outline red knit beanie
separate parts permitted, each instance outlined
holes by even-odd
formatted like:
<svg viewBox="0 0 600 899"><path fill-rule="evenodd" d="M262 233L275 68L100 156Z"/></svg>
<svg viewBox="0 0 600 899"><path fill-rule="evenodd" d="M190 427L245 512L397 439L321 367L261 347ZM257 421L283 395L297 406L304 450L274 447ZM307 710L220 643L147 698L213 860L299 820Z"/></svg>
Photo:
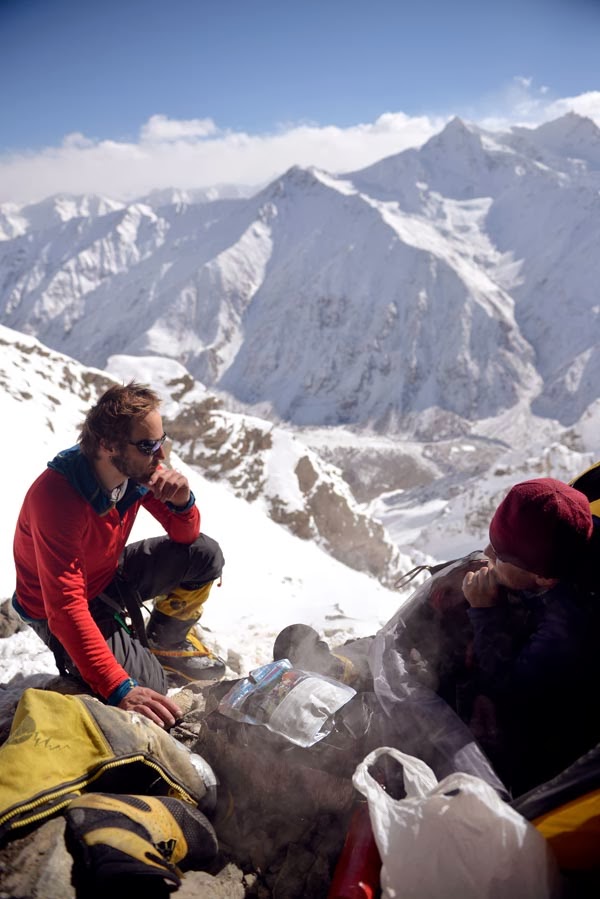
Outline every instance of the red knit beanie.
<svg viewBox="0 0 600 899"><path fill-rule="evenodd" d="M490 542L498 557L502 560L542 577L561 578L575 572L583 557L593 531L593 523L588 500L583 493L560 481L549 478L540 478L523 482L513 486L494 514L489 530Z"/></svg>

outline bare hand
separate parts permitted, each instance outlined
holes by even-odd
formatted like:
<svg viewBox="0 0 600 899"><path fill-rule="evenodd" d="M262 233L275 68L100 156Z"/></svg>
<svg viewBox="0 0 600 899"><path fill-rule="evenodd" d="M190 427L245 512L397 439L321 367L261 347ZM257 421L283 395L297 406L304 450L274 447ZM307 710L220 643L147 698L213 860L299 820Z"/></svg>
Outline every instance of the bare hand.
<svg viewBox="0 0 600 899"><path fill-rule="evenodd" d="M176 720L181 717L181 710L171 699L149 688L135 685L118 704L119 708L129 711L134 711L145 716L162 728L168 728L174 725Z"/></svg>
<svg viewBox="0 0 600 899"><path fill-rule="evenodd" d="M162 502L170 502L177 506L182 506L186 505L190 497L190 489L188 481L183 474L172 469L163 468L159 468L151 475L145 485L149 488L157 499Z"/></svg>
<svg viewBox="0 0 600 899"><path fill-rule="evenodd" d="M475 572L468 572L463 579L462 587L463 593L472 608L490 608L497 604L500 595L498 579L493 565L483 567Z"/></svg>

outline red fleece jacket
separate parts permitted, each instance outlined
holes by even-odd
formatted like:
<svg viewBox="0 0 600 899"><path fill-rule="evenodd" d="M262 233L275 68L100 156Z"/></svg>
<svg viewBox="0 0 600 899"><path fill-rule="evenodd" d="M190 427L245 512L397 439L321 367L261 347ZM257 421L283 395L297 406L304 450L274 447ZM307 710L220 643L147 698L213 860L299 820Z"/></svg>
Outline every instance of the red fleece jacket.
<svg viewBox="0 0 600 899"><path fill-rule="evenodd" d="M199 536L200 516L196 504L184 512L173 512L149 492L125 511L122 518L115 507L100 516L59 472L47 468L29 489L19 516L14 541L14 553L17 572L17 597L26 614L33 619L47 619L50 629L72 658L85 681L100 695L107 698L129 675L116 661L91 615L88 603L105 589L115 575L119 559L141 504L159 521L173 541L189 545Z"/></svg>

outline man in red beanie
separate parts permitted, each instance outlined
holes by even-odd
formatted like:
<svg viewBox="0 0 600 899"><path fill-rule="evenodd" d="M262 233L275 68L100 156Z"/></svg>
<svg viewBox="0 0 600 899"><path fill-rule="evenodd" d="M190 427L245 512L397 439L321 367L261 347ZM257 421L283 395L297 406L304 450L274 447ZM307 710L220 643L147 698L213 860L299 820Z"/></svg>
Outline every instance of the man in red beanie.
<svg viewBox="0 0 600 899"><path fill-rule="evenodd" d="M594 616L590 611L590 592L582 585L592 554L594 523L586 496L568 485L550 478L540 478L514 485L497 509L489 527L488 566L466 575L462 590L469 604L479 689L493 702L500 736L486 747L501 776L516 795L560 772L600 738L597 708L597 634L593 633Z"/></svg>

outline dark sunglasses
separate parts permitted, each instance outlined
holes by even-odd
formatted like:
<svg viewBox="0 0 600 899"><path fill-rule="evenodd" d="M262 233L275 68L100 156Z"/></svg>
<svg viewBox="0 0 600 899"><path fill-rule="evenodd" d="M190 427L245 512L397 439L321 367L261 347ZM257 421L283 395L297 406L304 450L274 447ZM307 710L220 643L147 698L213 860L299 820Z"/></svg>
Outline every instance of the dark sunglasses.
<svg viewBox="0 0 600 899"><path fill-rule="evenodd" d="M158 452L158 451L163 445L168 436L164 433L158 440L152 440L146 439L135 442L129 441L129 445L133 445L143 454L147 456L151 456Z"/></svg>

